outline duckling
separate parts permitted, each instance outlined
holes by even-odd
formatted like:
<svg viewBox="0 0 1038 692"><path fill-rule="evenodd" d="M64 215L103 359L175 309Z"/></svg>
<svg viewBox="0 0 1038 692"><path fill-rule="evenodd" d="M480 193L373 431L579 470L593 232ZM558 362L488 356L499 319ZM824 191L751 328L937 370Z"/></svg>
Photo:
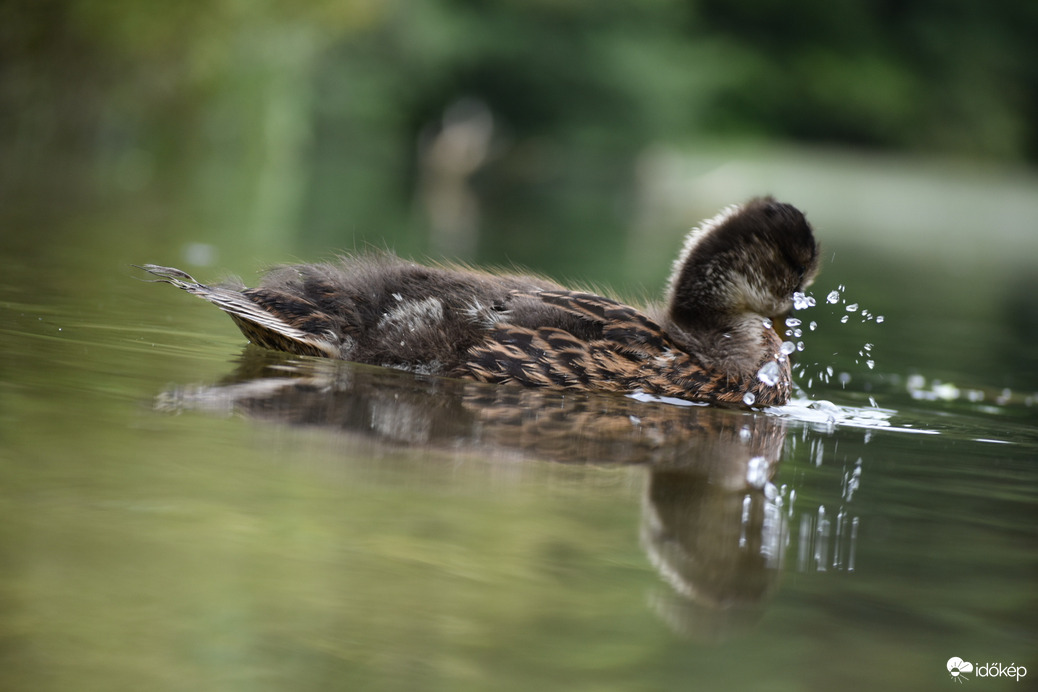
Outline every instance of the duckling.
<svg viewBox="0 0 1038 692"><path fill-rule="evenodd" d="M209 301L228 314L250 341L267 348L492 383L647 394L727 405L779 406L788 400L792 386L789 360L780 350L782 339L772 326L792 309L792 295L809 285L818 269L818 246L802 211L764 196L727 208L689 232L668 282L665 302L638 308L534 276L489 273L466 268L419 265L387 253L347 256L334 263L283 266L268 273L258 287L204 285L179 269L154 265L139 267L166 282Z"/></svg>

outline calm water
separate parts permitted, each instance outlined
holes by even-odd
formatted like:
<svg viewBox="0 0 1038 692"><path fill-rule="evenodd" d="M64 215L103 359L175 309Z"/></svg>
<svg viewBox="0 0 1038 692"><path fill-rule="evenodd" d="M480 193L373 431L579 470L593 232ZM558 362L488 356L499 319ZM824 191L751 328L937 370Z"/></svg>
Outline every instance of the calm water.
<svg viewBox="0 0 1038 692"><path fill-rule="evenodd" d="M552 394L472 385L347 364L277 357L244 346L229 319L170 287L138 283L129 262L168 261L161 237L127 231L103 243L72 221L68 231L35 236L31 224L10 229L0 261L0 565L0 690L377 690L950 689L947 659L1028 667L1022 683L968 676L973 689L1025 689L1038 675L1038 449L1033 292L1017 308L992 310L946 271L903 259L828 265L814 294L820 306L804 312L803 398L787 409L763 413L726 411L617 397ZM855 291L871 291L852 314ZM842 282L840 303L823 301Z"/></svg>

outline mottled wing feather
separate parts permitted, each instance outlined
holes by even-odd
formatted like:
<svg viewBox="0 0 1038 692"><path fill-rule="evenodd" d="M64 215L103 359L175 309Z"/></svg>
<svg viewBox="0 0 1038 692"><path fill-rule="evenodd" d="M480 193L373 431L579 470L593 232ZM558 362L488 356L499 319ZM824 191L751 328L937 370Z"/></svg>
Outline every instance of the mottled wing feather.
<svg viewBox="0 0 1038 692"><path fill-rule="evenodd" d="M487 332L484 340L469 351L469 359L459 367L459 375L493 383L512 383L542 387L585 388L592 384L595 389L622 392L639 390L658 395L742 406L747 389L747 381L704 366L689 354L672 343L660 326L637 310L604 297L579 292L543 291L527 295L583 320L601 326L598 339L582 339L562 329L543 327L536 328L501 322ZM755 379L749 387L758 405L770 405L785 402L789 390L788 361L782 366L786 374L778 386L767 386ZM760 364L772 359L770 354Z"/></svg>
<svg viewBox="0 0 1038 692"><path fill-rule="evenodd" d="M536 294L544 303L551 305L590 322L602 324L602 338L620 347L628 347L647 356L661 353L671 346L664 339L662 328L636 309L605 297L581 292L553 291L543 291Z"/></svg>
<svg viewBox="0 0 1038 692"><path fill-rule="evenodd" d="M593 339L580 338L566 330L552 327L529 327L501 321L487 332L482 342L470 349L468 360L459 367L460 375L495 383L513 382L530 386L585 388L593 383L594 388L615 391L645 390L674 396L689 395L658 371L657 359L683 358L685 367L696 367L686 355L667 341L659 326L635 309L604 297L578 292L556 291L541 291L522 295L598 326L594 333L601 335Z"/></svg>

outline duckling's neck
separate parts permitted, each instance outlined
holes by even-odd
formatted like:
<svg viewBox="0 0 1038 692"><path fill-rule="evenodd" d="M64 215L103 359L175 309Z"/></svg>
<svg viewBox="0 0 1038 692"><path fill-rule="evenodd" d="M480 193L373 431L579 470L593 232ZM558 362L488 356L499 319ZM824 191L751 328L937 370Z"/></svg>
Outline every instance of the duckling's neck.
<svg viewBox="0 0 1038 692"><path fill-rule="evenodd" d="M722 371L733 377L743 378L754 376L763 361L778 355L781 340L772 326L771 320L753 312L742 312L737 314L727 314L701 315L693 321L683 321L680 325L669 315L663 318L663 326L678 345L702 362L704 366Z"/></svg>

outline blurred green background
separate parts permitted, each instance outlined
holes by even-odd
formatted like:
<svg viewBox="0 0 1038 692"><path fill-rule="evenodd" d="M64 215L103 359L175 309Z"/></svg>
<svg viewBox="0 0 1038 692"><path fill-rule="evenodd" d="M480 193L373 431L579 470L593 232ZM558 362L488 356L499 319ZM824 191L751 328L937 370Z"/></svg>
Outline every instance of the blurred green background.
<svg viewBox="0 0 1038 692"><path fill-rule="evenodd" d="M997 187L1018 218L1037 209L1031 168L1038 160L1038 5L1012 0L790 2L527 0L421 0L410 2L347 0L133 2L124 0L9 0L0 6L0 179L5 235L36 235L49 215L59 227L72 218L79 232L99 215L142 236L170 237L168 256L129 260L212 265L251 275L257 267L290 257L320 258L337 249L387 244L403 254L525 265L559 276L655 290L673 254L654 247L660 234L676 247L683 228L750 193L785 193L791 181L803 181L792 195L818 223L827 220L825 204L856 207L892 209L888 217L935 214L936 233L948 233L941 211L913 194L890 201L866 185L895 175L916 180L949 170L982 201ZM871 214L864 228L899 228ZM1009 238L1010 247L1032 249L1031 240ZM1005 214L1005 200L986 202Z"/></svg>
<svg viewBox="0 0 1038 692"><path fill-rule="evenodd" d="M0 6L0 353L0 599L0 686L4 689L416 689L678 689L947 689L944 662L953 655L1034 667L1033 529L1034 407L1038 378L1038 3L1018 0L788 2L332 0L5 0ZM769 192L802 207L817 227L824 260L803 361L811 378L829 367L853 377L847 388L808 386L810 396L897 409L898 423L940 435L793 424L782 472L807 516L823 507L861 517L860 572L812 573L790 567L761 627L726 646L692 646L670 633L647 603L661 581L638 542L642 478L633 470L456 458L416 450L370 449L347 437L233 418L156 413L152 401L171 386L216 381L227 374L244 341L223 314L172 289L133 282L131 263L175 264L207 282L231 271L251 283L263 266L374 245L407 255L526 266L565 281L590 281L636 297L657 294L687 228L728 204ZM821 299L840 286L846 302L887 318L872 322ZM984 400L933 401L950 383L983 391ZM852 506L847 475L863 468L864 480ZM907 391L912 374L926 386Z"/></svg>

